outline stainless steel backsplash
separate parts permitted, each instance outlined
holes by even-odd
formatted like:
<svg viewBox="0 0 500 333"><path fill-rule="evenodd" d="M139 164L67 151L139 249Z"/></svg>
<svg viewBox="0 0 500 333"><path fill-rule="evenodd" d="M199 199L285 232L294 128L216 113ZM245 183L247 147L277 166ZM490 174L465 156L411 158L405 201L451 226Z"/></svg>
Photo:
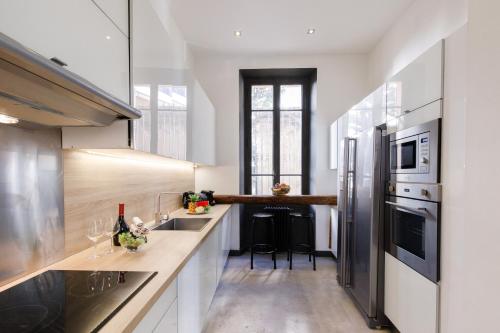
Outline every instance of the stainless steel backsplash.
<svg viewBox="0 0 500 333"><path fill-rule="evenodd" d="M36 270L62 258L64 254L63 166L61 144L61 129L29 129L0 125L0 286L16 277Z"/></svg>

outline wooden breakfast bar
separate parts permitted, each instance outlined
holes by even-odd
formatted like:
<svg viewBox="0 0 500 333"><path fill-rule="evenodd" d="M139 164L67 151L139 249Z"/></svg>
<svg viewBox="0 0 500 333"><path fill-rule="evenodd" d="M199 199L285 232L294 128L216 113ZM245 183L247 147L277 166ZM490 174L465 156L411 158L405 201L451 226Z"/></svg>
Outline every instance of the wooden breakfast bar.
<svg viewBox="0 0 500 333"><path fill-rule="evenodd" d="M215 203L226 204L253 204L276 205L324 205L337 206L337 195L214 195Z"/></svg>
<svg viewBox="0 0 500 333"><path fill-rule="evenodd" d="M252 243L252 229L251 224L255 213L267 212L274 215L276 241L276 245L279 251L284 251L288 250L290 233L289 226L291 212L297 213L310 214L312 219L313 227L313 232L315 235L315 225L316 217L312 206L318 205L327 206L337 206L337 195L214 195L214 199L217 204L242 204L242 208L240 212L240 248L244 251L250 247ZM258 239L266 238L266 231L257 229L255 233ZM306 234L308 230L295 230L295 234ZM329 236L329 244L331 240ZM312 246L314 246L314 239Z"/></svg>

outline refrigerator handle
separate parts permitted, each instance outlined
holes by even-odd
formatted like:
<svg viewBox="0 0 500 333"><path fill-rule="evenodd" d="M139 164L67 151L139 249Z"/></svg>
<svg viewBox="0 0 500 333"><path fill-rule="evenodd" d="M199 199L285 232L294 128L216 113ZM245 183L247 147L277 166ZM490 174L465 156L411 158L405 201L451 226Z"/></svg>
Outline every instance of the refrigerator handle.
<svg viewBox="0 0 500 333"><path fill-rule="evenodd" d="M356 139L352 138L347 138L348 150L348 160L346 174L346 198L345 203L346 201L346 207L349 212L350 219L347 220L348 223L352 223L354 218L354 196L355 184L356 162L356 143L357 145ZM352 198L352 202L349 202L348 198ZM348 182L352 179L351 183Z"/></svg>
<svg viewBox="0 0 500 333"><path fill-rule="evenodd" d="M355 157L355 147L356 141L352 138L344 138L344 149L342 177L342 206L340 208L342 212L341 239L341 251L340 266L341 268L339 284L342 286L348 286L350 279L350 265L349 260L351 243L350 238L350 228L349 224L352 223L353 203L349 204L349 197L353 198L354 186L350 187L349 182L351 177L354 184L355 159L351 161L351 159Z"/></svg>
<svg viewBox="0 0 500 333"><path fill-rule="evenodd" d="M355 218L354 209L354 204L355 197L354 195L356 179L356 150L357 140L353 138L348 138L348 150L349 158L348 162L347 179L348 182L347 193L346 207L349 212L348 214L349 218L345 220L347 221L346 230L346 245L347 249L346 256L346 266L345 283L346 287L350 287L352 258L351 259L352 237L352 224ZM351 201L348 199L351 198Z"/></svg>

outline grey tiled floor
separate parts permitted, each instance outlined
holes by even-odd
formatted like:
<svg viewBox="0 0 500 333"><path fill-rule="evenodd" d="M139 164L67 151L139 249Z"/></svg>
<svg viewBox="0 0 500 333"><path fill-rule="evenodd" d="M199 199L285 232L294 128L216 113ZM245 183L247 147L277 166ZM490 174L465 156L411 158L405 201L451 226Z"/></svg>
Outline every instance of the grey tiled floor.
<svg viewBox="0 0 500 333"><path fill-rule="evenodd" d="M302 255L294 255L294 269L289 272L285 255L279 255L278 269L273 270L270 256L256 256L254 271L250 270L249 255L238 257L230 257L220 285L210 308L204 333L213 333L335 333L390 332L382 330L376 331L370 330L348 296L336 283L336 264L331 258L317 258L317 271L312 271L312 264L308 262L307 257Z"/></svg>

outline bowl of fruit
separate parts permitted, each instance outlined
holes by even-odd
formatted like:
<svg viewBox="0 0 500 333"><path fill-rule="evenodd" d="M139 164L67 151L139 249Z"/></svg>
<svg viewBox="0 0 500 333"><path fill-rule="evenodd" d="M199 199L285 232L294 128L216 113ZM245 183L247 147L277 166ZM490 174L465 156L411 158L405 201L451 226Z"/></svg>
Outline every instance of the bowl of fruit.
<svg viewBox="0 0 500 333"><path fill-rule="evenodd" d="M186 213L193 215L199 215L208 213L210 209L209 201L205 200L202 200L200 196L198 194L194 194L189 196L188 212Z"/></svg>
<svg viewBox="0 0 500 333"><path fill-rule="evenodd" d="M140 246L144 245L147 241L146 237L144 236L135 236L133 233L129 232L125 232L127 233L122 233L118 235L120 245L126 249L128 253L136 253Z"/></svg>
<svg viewBox="0 0 500 333"><path fill-rule="evenodd" d="M288 184L284 183L277 183L272 187L272 191L273 195L285 195L289 193L290 191L290 187Z"/></svg>

